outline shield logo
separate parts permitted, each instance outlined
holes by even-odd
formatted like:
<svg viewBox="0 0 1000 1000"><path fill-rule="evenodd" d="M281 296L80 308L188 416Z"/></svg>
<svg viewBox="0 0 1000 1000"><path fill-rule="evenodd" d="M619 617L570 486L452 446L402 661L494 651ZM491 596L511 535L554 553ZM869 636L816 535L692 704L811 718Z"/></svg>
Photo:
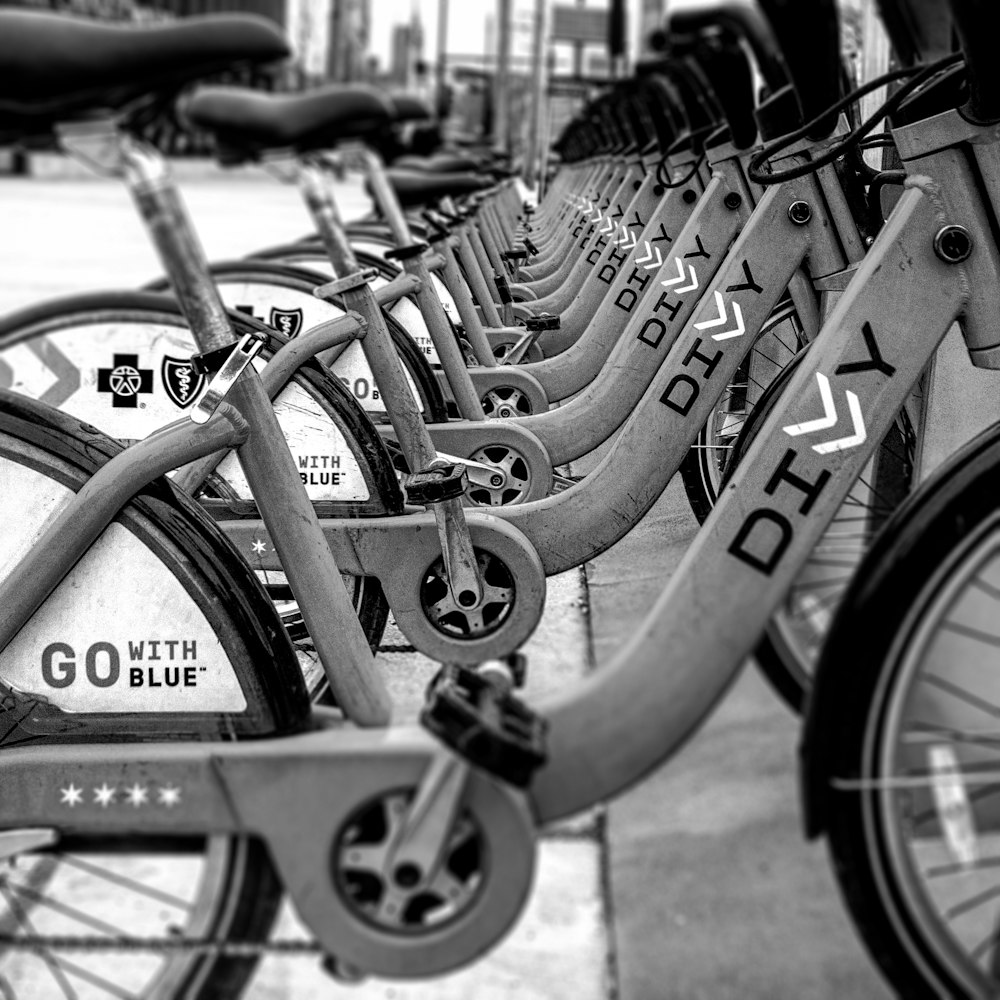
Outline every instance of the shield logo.
<svg viewBox="0 0 1000 1000"><path fill-rule="evenodd" d="M301 329L303 321L303 312L302 308L288 309L280 309L273 306L270 313L270 320L269 325L286 337L291 339L297 336Z"/></svg>
<svg viewBox="0 0 1000 1000"><path fill-rule="evenodd" d="M169 356L164 356L161 368L161 377L167 394L173 403L180 408L185 408L192 404L199 394L206 380L206 375L195 373L191 365L190 359L176 358Z"/></svg>

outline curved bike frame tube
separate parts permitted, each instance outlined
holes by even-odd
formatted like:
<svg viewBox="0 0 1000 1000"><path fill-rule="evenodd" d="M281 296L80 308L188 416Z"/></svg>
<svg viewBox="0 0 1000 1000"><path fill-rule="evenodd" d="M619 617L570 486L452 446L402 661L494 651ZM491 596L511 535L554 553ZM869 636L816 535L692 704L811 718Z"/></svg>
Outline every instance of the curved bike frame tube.
<svg viewBox="0 0 1000 1000"><path fill-rule="evenodd" d="M1000 280L1000 259L976 185L961 152L948 150L920 165L949 178L947 188L924 176L911 177L901 200L772 413L669 584L641 628L610 665L589 675L580 687L539 707L549 720L550 760L537 775L530 793L538 822L549 823L623 791L673 754L697 728L727 688L881 438L952 322L963 313L966 331L1000 330L1000 305L989 295L969 300L969 288L995 288ZM964 264L946 265L933 252L934 237L943 224L966 225L978 250Z"/></svg>
<svg viewBox="0 0 1000 1000"><path fill-rule="evenodd" d="M770 188L712 280L705 287L706 295L687 311L692 316L677 336L668 335L665 323L655 321L654 333L663 333L665 357L610 453L583 481L553 496L519 505L497 508L491 512L522 531L537 551L548 576L581 564L618 541L645 513L667 485L791 279L807 257L829 263L833 252L817 211L815 228L795 225L787 216L787 207L792 201L808 199L815 205L820 195L811 177ZM409 531L403 518L344 522L323 521L328 540L346 572L353 572L355 544L347 540L368 533ZM225 531L245 555L253 547L257 529L250 521L225 522ZM379 558L390 561L361 565L362 572L380 577L393 565L402 535L394 545L387 543ZM753 248L776 241L784 248L782 254L755 253ZM260 569L281 569L275 556L265 556ZM722 302L729 322L719 324ZM650 328L648 322L639 331L641 340ZM452 453L468 453L455 442ZM647 350L661 346L645 340ZM748 260L760 261L751 270ZM467 512L471 523L476 510Z"/></svg>
<svg viewBox="0 0 1000 1000"><path fill-rule="evenodd" d="M594 259L589 279L565 315L561 315L561 330L542 333L538 341L546 353L545 360L517 365L518 370L528 373L540 382L550 400L564 400L596 379L623 332L630 312L623 308L644 291L643 278L648 278L660 265L694 209L694 203L685 199L681 191L668 192L659 197L653 193L658 183L651 174L643 180L640 190L624 214L622 223L629 235L618 245L611 243L598 258L593 250L588 256ZM689 185L699 199L703 193L702 184L696 182Z"/></svg>
<svg viewBox="0 0 1000 1000"><path fill-rule="evenodd" d="M196 424L185 418L162 428L131 448L125 450L99 469L48 525L33 546L0 583L0 605L4 610L0 625L0 652L4 649L113 520L123 506L149 482L182 464L198 459L222 448L229 449L243 445L249 434L249 426L238 411L224 402L205 424Z"/></svg>

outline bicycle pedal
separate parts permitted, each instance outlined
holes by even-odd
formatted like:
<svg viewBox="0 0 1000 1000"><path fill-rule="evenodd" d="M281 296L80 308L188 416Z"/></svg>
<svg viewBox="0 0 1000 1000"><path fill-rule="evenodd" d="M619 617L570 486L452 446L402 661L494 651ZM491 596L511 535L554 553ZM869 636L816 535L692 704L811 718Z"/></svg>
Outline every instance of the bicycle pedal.
<svg viewBox="0 0 1000 1000"><path fill-rule="evenodd" d="M498 272L494 272L494 280L502 305L508 305L513 303L513 297L506 277Z"/></svg>
<svg viewBox="0 0 1000 1000"><path fill-rule="evenodd" d="M545 312L528 318L525 322L525 326L528 331L534 333L542 333L548 331L561 329L561 321L559 316Z"/></svg>
<svg viewBox="0 0 1000 1000"><path fill-rule="evenodd" d="M505 656L479 664L475 669L479 675L487 678L496 686L506 686L507 690L523 688L527 678L527 658L523 653L514 652Z"/></svg>
<svg viewBox="0 0 1000 1000"><path fill-rule="evenodd" d="M326 954L321 961L321 968L325 973L338 982L348 985L356 985L367 979L367 974L357 967L340 959L333 955Z"/></svg>
<svg viewBox="0 0 1000 1000"><path fill-rule="evenodd" d="M553 473L553 483L550 491L550 495L562 492L570 488L580 482L583 477L569 477Z"/></svg>
<svg viewBox="0 0 1000 1000"><path fill-rule="evenodd" d="M407 502L416 505L427 505L461 497L468 486L468 478L465 466L460 464L448 464L434 467L401 477L401 487Z"/></svg>
<svg viewBox="0 0 1000 1000"><path fill-rule="evenodd" d="M527 787L534 772L547 760L546 742L547 722L516 696L499 688L490 676L466 667L452 665L442 670L431 684L420 717L420 724L472 764L517 787Z"/></svg>

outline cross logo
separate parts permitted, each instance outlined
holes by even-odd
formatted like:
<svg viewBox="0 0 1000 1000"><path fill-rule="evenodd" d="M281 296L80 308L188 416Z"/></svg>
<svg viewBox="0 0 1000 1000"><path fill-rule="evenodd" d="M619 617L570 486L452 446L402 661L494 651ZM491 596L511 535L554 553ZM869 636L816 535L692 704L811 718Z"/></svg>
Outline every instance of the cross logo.
<svg viewBox="0 0 1000 1000"><path fill-rule="evenodd" d="M102 393L109 392L113 394L112 407L136 408L138 404L138 393L152 393L153 383L153 371L149 369L139 369L138 364L138 356L134 354L114 354L112 367L98 369L97 391Z"/></svg>

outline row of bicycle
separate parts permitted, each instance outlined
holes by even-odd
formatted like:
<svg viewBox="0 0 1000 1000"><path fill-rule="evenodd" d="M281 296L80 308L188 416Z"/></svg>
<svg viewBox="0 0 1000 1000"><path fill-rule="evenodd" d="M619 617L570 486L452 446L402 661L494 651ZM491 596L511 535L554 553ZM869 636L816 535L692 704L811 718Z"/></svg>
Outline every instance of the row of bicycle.
<svg viewBox="0 0 1000 1000"><path fill-rule="evenodd" d="M827 835L850 912L881 970L903 996L994 996L998 982L992 764L998 574L993 471L1000 443L990 428L942 464L939 426L959 435L993 424L993 408L944 376L934 351L957 320L975 366L997 367L999 80L984 46L998 12L975 0L881 4L901 68L863 89L890 82L894 95L861 126L844 86L833 0L761 0L760 7L717 2L671 18L668 53L591 104L555 143L561 165L538 204L523 203L515 180L485 178L487 160L460 151L386 170L369 146L414 111L367 88L335 87L283 96L188 84L239 64L267 64L288 52L279 31L251 17L203 18L136 30L20 11L0 13L0 136L48 140L127 184L167 273L156 287L41 303L0 320L0 447L6 534L0 546L0 669L5 715L0 835L4 858L3 976L13 990L72 997L80 986L115 993L104 972L108 951L136 952L116 986L138 996L236 996L267 950L318 949L336 976L428 977L472 961L504 935L528 897L539 829L621 792L677 752L722 696L750 652L794 709L808 702L802 775L808 831ZM702 529L641 629L607 666L557 697L529 706L516 695L527 665L516 651L540 621L547 576L584 563L625 536L679 470ZM300 188L316 232L240 261L208 263L161 157L129 133L175 102L191 124L212 134L227 165L260 161ZM418 729L392 727L388 690L373 661L390 610L409 642L440 662ZM346 165L364 170L377 214L345 227L329 176ZM267 940L284 890L316 939L305 945ZM579 482L558 470L613 438L604 460ZM923 65L940 32L955 25L962 51ZM860 154L881 146L903 166L875 172Z"/></svg>

